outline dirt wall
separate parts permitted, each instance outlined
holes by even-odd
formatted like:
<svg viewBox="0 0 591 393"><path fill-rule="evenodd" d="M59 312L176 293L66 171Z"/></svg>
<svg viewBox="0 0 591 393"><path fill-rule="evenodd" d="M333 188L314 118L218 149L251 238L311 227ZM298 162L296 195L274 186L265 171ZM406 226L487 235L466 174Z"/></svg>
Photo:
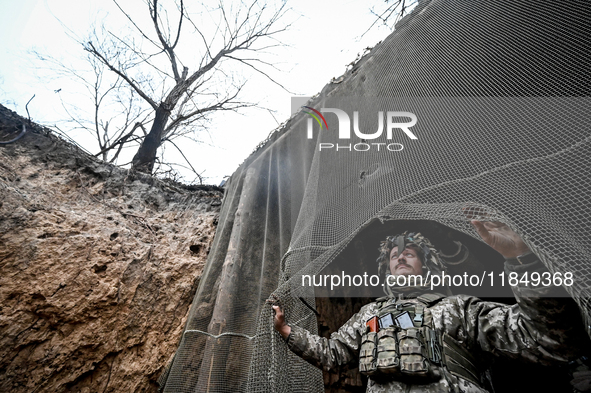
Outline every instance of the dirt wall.
<svg viewBox="0 0 591 393"><path fill-rule="evenodd" d="M215 187L185 187L103 164L3 107L0 107L0 140L8 140L18 134L24 122L28 130L24 137L13 143L0 146L0 392L156 392L156 379L176 349L216 227L223 192Z"/></svg>

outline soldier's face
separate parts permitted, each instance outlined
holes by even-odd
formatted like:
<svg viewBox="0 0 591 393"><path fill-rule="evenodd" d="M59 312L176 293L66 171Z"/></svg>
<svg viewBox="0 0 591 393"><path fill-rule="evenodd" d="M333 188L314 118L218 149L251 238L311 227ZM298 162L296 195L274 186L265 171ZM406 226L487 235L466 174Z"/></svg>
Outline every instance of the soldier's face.
<svg viewBox="0 0 591 393"><path fill-rule="evenodd" d="M394 247L391 251L390 256L390 271L392 275L422 275L423 271L422 266L422 261L416 250L411 247L405 248L402 253L398 254L398 247Z"/></svg>

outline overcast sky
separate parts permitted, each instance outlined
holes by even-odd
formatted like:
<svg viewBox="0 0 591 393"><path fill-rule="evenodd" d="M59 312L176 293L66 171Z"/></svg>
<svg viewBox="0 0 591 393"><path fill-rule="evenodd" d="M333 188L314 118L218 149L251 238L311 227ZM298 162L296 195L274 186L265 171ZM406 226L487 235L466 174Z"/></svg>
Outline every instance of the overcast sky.
<svg viewBox="0 0 591 393"><path fill-rule="evenodd" d="M110 25L124 22L119 11L108 0L0 0L0 33L3 39L0 44L0 103L26 117L25 104L35 94L29 108L33 120L46 125L55 124L65 117L55 93L57 89L67 92L73 88L63 81L49 78L35 68L39 65L26 51L34 48L41 52L64 58L82 58L84 53L79 45L68 37L58 19L75 34L82 38L97 19L106 18ZM391 32L388 28L377 25L361 38L360 37L376 19L370 12L370 6L382 11L385 6L382 0L369 1L359 0L299 0L289 4L292 9L284 20L294 22L289 31L280 37L287 46L279 49L272 59L283 70L274 75L275 79L296 95L311 96L319 92L331 78L340 76L363 49L376 44ZM238 166L267 135L290 116L290 99L294 95L253 75L242 97L260 103L275 112L259 109L248 109L239 114L225 112L220 116L215 117L208 135L202 136L204 144L183 143L186 155L195 169L203 174L208 184L219 184L223 177L232 174ZM97 152L96 142L80 133L71 133L78 142L93 153ZM195 178L188 172L183 172L188 183ZM122 0L121 4L142 3L135 0ZM139 5L131 10L146 13L145 9ZM182 163L182 158L177 155L174 159Z"/></svg>

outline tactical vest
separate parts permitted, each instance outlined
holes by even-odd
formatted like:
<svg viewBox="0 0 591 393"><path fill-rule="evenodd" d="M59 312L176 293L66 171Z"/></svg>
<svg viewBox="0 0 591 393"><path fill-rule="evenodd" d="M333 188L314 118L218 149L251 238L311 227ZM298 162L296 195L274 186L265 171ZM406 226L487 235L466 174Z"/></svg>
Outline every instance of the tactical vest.
<svg viewBox="0 0 591 393"><path fill-rule="evenodd" d="M381 298L377 300L378 305L377 318L384 321L392 320L393 326L380 327L376 333L368 325L362 337L359 368L361 373L375 380L386 379L394 379L421 384L434 382L439 380L448 373L467 380L479 386L481 385L476 361L470 353L454 339L448 335L433 329L432 316L429 308L445 297L439 294L424 294L416 298L421 304L407 302L395 303L388 303L389 298Z"/></svg>

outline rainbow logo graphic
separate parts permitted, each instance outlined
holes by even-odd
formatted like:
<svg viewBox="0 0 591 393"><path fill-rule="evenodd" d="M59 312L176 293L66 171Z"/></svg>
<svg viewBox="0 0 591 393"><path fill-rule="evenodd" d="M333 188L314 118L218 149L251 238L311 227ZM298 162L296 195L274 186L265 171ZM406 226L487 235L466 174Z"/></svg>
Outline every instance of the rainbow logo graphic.
<svg viewBox="0 0 591 393"><path fill-rule="evenodd" d="M313 112L306 111L304 112L310 115L316 120L319 125L321 130L322 130L323 126L322 122L323 122L327 129L328 131L328 126L326 121L323 115L317 110L313 108L306 106L302 107L308 109ZM312 139L312 119L309 119L308 122L307 133L308 131L308 139ZM323 119L321 123L320 119Z"/></svg>

